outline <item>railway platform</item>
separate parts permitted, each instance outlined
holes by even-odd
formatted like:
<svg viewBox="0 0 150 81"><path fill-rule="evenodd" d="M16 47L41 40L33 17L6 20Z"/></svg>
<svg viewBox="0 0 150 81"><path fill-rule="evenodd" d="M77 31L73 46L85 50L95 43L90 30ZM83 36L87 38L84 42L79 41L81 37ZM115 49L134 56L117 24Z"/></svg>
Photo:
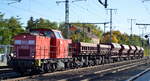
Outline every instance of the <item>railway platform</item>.
<svg viewBox="0 0 150 81"><path fill-rule="evenodd" d="M147 68L147 69L140 73L132 77L128 80L126 81L150 81L150 68Z"/></svg>

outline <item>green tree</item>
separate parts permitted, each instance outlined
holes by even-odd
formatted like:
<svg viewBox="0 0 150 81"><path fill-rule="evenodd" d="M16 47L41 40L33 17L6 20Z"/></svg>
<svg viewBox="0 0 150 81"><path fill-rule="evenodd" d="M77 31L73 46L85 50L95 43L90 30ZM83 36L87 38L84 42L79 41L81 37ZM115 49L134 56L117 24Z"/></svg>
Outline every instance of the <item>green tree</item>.
<svg viewBox="0 0 150 81"><path fill-rule="evenodd" d="M39 28L43 28L54 29L58 29L58 24L56 22L52 22L46 19L41 18L34 20L33 16L32 18L31 16L30 18L27 22L27 28L26 29Z"/></svg>
<svg viewBox="0 0 150 81"><path fill-rule="evenodd" d="M12 17L8 19L4 19L4 14L0 13L0 35L2 38L2 40L0 40L0 44L11 44L13 39L11 38L14 36L18 34L19 33L24 32L23 27L20 25L22 25L19 20L19 18Z"/></svg>

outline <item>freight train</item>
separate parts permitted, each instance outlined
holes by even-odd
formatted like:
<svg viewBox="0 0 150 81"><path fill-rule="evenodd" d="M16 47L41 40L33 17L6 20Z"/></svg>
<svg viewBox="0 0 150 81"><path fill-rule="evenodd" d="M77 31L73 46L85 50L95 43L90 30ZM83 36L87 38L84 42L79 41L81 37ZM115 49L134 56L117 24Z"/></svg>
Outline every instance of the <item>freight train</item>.
<svg viewBox="0 0 150 81"><path fill-rule="evenodd" d="M106 43L100 44L102 43L97 44L80 42L74 42L73 43L71 39L64 39L61 33L61 31L49 29L40 28L38 29L30 29L30 33L23 33L15 36L14 39L13 52L13 56L9 64L9 66L13 68L15 70L21 73L28 72L50 72L58 70L62 70L66 69L92 66L97 65L122 61L134 59L138 59L142 58L144 54L144 50L142 47L136 46L128 45L113 43Z"/></svg>

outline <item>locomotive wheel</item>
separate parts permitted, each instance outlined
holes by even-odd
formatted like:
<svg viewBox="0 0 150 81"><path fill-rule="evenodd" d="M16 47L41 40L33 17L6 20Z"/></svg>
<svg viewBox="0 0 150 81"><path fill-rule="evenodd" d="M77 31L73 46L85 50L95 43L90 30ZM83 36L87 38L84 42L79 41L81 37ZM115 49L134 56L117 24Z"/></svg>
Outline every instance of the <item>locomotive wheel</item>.
<svg viewBox="0 0 150 81"><path fill-rule="evenodd" d="M70 68L69 64L71 63L68 62L63 63L65 64L65 69L66 69Z"/></svg>
<svg viewBox="0 0 150 81"><path fill-rule="evenodd" d="M57 67L56 68L56 64L51 64L51 70L50 68L51 72L52 72L56 71Z"/></svg>
<svg viewBox="0 0 150 81"><path fill-rule="evenodd" d="M46 64L42 64L40 68L40 72L43 72L41 73L46 72L44 70L44 65Z"/></svg>
<svg viewBox="0 0 150 81"><path fill-rule="evenodd" d="M49 63L45 64L44 65L44 71L46 72L50 72L50 69L51 67Z"/></svg>

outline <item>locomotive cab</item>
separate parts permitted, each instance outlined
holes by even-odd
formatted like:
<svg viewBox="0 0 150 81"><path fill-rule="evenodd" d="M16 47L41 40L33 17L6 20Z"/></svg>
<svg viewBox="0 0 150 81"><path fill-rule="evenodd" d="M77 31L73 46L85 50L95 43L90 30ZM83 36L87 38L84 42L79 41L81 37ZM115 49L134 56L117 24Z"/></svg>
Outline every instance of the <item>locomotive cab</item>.
<svg viewBox="0 0 150 81"><path fill-rule="evenodd" d="M49 57L54 58L71 58L72 56L69 52L69 44L70 44L73 42L69 39L64 39L60 31L56 30L52 30L54 36L51 38L51 40L50 45L51 43L50 50L51 50L50 54L51 56Z"/></svg>
<svg viewBox="0 0 150 81"><path fill-rule="evenodd" d="M68 39L64 39L64 38L61 33L61 32L57 30L43 29L32 29L29 31L33 34L36 34L45 36L51 38L50 43L50 47L49 45L50 49L50 56L47 58L67 58L71 57L71 54L70 56L68 50L69 52L69 45L71 42L72 41Z"/></svg>

